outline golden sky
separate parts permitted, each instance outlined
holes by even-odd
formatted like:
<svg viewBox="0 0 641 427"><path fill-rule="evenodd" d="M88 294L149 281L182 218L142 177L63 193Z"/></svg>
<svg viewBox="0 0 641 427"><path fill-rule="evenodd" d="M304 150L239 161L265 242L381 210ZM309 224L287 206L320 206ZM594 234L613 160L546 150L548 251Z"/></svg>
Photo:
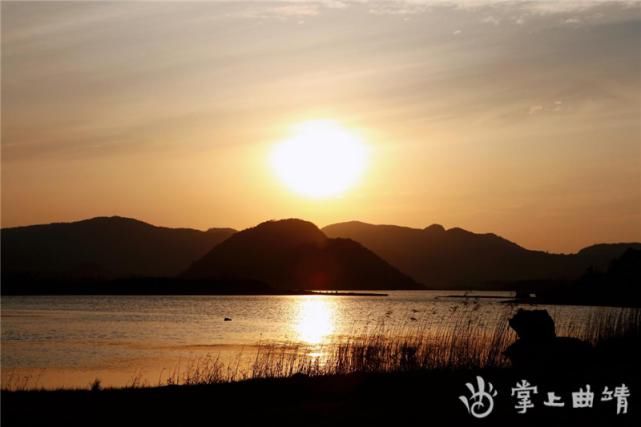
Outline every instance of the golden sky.
<svg viewBox="0 0 641 427"><path fill-rule="evenodd" d="M322 225L349 220L424 227L432 223L498 234L529 248L568 252L596 242L641 241L641 4L637 2L591 1L546 2L393 0L385 2L301 1L259 2L2 2L2 227L71 220L103 215L123 215L164 226L245 228L267 219L301 217ZM303 198L280 183L268 161L274 146L290 136L297 123L321 119L332 120L361 136L370 156L359 183L341 195L323 199Z"/></svg>

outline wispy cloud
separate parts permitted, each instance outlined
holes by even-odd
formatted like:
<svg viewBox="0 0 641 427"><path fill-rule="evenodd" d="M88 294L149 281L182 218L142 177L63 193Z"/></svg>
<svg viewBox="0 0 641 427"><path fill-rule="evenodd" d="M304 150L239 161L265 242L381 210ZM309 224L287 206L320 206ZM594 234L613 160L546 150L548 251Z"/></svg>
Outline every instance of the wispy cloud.
<svg viewBox="0 0 641 427"><path fill-rule="evenodd" d="M495 25L495 26L500 24L501 20L491 15L490 15L483 18L482 21L484 23Z"/></svg>
<svg viewBox="0 0 641 427"><path fill-rule="evenodd" d="M475 9L491 7L508 7L512 9L519 9L527 12L548 14L555 13L569 13L573 11L582 11L606 5L618 4L637 8L641 3L637 0L496 0L275 0L260 0L252 3L247 8L252 11L243 16L248 17L259 17L263 18L280 16L284 17L299 16L312 14L316 15L325 9L344 8L358 6L367 7L370 13L378 15L408 15L424 13L439 7L449 7L465 9Z"/></svg>

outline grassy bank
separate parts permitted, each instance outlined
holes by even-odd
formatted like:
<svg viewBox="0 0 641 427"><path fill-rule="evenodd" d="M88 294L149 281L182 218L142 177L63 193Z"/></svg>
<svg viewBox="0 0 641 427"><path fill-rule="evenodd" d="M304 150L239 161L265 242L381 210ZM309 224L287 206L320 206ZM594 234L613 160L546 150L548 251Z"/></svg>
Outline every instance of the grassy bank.
<svg viewBox="0 0 641 427"><path fill-rule="evenodd" d="M129 425L133 426L234 425L384 425L388 426L417 425L528 425L537 426L545 424L571 426L640 425L638 400L631 400L629 414L617 416L614 403L597 402L594 407L581 409L543 407L542 402L545 391L554 391L568 401L570 393L589 383L595 391L625 383L631 388L633 399L640 388L638 370L634 373L617 369L588 373L568 373L562 376L535 376L505 368L485 369L437 369L389 373L360 373L311 377L302 375L285 378L266 378L230 383L101 390L3 392L2 397L2 426L102 426ZM492 383L498 392L493 413L484 420L472 418L457 397L467 393L465 383L474 381L478 374ZM538 386L542 396L534 396L535 408L522 415L517 413L509 390L523 378Z"/></svg>

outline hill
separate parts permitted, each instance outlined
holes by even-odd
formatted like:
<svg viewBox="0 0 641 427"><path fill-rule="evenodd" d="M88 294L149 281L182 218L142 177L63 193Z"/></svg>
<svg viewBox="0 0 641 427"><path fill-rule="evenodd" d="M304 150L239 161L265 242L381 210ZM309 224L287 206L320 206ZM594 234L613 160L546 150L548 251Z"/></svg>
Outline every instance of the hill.
<svg viewBox="0 0 641 427"><path fill-rule="evenodd" d="M419 284L393 267L360 244L349 239L329 239L312 223L296 219L262 222L257 226L237 233L214 248L201 259L194 263L181 277L199 279L222 279L230 277L241 279L258 280L266 283L275 289L359 290L402 289L422 289Z"/></svg>
<svg viewBox="0 0 641 427"><path fill-rule="evenodd" d="M99 217L76 222L39 225L1 229L3 278L12 277L45 278L78 278L109 279L134 276L163 277L177 275L214 246L232 235L236 231L228 228L211 229L207 231L182 228L175 229L155 226L133 219L118 217Z"/></svg>
<svg viewBox="0 0 641 427"><path fill-rule="evenodd" d="M641 248L640 243L608 244L594 245L575 254L554 254L526 249L495 234L477 234L458 228L447 229L436 224L423 229L385 225L373 225L355 221L330 225L322 229L326 235L333 238L350 238L360 243L418 281L433 289L493 289L505 288L505 282L553 280L572 280L577 278L590 267L605 269L610 261L622 255L627 248Z"/></svg>

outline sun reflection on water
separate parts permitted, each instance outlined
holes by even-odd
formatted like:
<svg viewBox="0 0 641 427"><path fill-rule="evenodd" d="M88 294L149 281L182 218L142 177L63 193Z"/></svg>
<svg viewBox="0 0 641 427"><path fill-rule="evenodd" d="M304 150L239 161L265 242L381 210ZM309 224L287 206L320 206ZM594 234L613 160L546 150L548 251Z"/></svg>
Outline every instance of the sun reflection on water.
<svg viewBox="0 0 641 427"><path fill-rule="evenodd" d="M335 330L335 310L333 305L325 298L318 296L306 298L299 302L297 317L295 328L297 334L300 340L308 344L316 345L324 342Z"/></svg>

